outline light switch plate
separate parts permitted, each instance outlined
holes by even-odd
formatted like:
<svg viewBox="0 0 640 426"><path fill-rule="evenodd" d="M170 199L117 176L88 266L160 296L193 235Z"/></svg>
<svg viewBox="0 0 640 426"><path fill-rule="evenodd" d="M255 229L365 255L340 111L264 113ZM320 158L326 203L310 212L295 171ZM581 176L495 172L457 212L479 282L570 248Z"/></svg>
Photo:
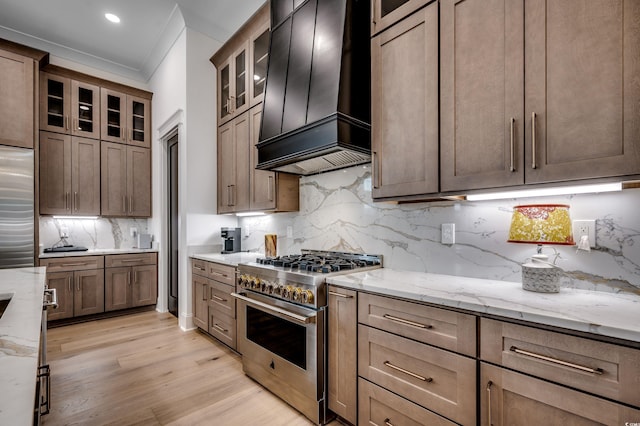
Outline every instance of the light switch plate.
<svg viewBox="0 0 640 426"><path fill-rule="evenodd" d="M441 243L450 245L455 244L455 223L446 223L441 225Z"/></svg>

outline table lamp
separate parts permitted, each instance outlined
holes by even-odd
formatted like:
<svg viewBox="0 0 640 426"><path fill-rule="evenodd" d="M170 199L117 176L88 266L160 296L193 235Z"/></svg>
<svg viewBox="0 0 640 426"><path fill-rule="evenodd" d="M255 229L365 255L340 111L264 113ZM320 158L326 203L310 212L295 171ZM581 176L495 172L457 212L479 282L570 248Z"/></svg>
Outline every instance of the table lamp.
<svg viewBox="0 0 640 426"><path fill-rule="evenodd" d="M523 289L531 291L547 293L559 293L559 280L561 273L561 269L555 265L556 258L549 262L548 256L542 253L542 245L574 245L571 220L569 213L569 205L559 204L539 204L535 205L520 205L514 207L509 234L508 242L537 244L537 253L531 256L531 262L522 265L522 281Z"/></svg>

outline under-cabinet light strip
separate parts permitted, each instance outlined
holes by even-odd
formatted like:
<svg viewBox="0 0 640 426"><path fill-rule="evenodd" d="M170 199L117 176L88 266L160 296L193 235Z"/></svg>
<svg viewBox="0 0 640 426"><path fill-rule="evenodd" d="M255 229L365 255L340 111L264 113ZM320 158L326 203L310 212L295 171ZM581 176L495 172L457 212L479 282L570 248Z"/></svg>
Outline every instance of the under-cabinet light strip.
<svg viewBox="0 0 640 426"><path fill-rule="evenodd" d="M76 220L96 220L99 218L96 216L62 216L54 215L53 218L54 219Z"/></svg>
<svg viewBox="0 0 640 426"><path fill-rule="evenodd" d="M564 195L620 191L624 188L622 182L611 183L576 186L571 186L548 188L542 188L525 190L490 193L471 194L466 196L466 200L473 201L505 199Z"/></svg>

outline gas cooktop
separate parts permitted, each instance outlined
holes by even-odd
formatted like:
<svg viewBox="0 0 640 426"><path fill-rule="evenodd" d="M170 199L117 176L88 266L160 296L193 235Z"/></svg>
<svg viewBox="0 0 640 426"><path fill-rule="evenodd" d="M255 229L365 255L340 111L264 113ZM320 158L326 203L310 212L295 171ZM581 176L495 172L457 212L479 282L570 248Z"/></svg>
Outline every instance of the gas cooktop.
<svg viewBox="0 0 640 426"><path fill-rule="evenodd" d="M381 266L382 260L382 256L341 252L323 251L304 250L298 255L279 256L274 258L260 258L255 261L261 265L269 265L276 268L289 269L292 271L305 272L314 272L327 273L373 266Z"/></svg>

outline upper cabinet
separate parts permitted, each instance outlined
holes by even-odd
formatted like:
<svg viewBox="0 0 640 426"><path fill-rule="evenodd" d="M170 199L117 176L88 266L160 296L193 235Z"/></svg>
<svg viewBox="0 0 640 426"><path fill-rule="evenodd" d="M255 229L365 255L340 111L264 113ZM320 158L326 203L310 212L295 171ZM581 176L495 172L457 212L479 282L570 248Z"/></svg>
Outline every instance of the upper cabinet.
<svg viewBox="0 0 640 426"><path fill-rule="evenodd" d="M32 58L8 51L2 49L0 44L0 144L28 148L33 148L36 137L35 124L35 89L36 61Z"/></svg>
<svg viewBox="0 0 640 426"><path fill-rule="evenodd" d="M373 198L433 193L438 191L439 168L438 113L438 4L434 3L374 37L371 44L372 72L372 108Z"/></svg>
<svg viewBox="0 0 640 426"><path fill-rule="evenodd" d="M433 1L434 0L371 0L371 35L378 33L402 19L423 6Z"/></svg>
<svg viewBox="0 0 640 426"><path fill-rule="evenodd" d="M96 85L46 72L40 72L40 130L66 134L96 139L100 139L100 88Z"/></svg>
<svg viewBox="0 0 640 426"><path fill-rule="evenodd" d="M237 50L232 53L218 69L217 77L218 91L218 123L221 124L246 111L249 106L249 63L248 59L249 54L248 43L244 42Z"/></svg>
<svg viewBox="0 0 640 426"><path fill-rule="evenodd" d="M635 21L640 14L640 3L631 0L575 2L563 1L443 0L441 7L441 191L452 191L640 174L640 87L635 81L640 72L640 28Z"/></svg>
<svg viewBox="0 0 640 426"><path fill-rule="evenodd" d="M264 94L268 62L269 44L270 33L268 21L265 21L252 35L249 42L250 52L250 73L249 77L250 83L250 106L252 107L262 102L264 98Z"/></svg>
<svg viewBox="0 0 640 426"><path fill-rule="evenodd" d="M140 97L103 87L101 90L101 139L107 141L132 145L147 148L151 147L151 129L150 125L151 121L150 99Z"/></svg>

